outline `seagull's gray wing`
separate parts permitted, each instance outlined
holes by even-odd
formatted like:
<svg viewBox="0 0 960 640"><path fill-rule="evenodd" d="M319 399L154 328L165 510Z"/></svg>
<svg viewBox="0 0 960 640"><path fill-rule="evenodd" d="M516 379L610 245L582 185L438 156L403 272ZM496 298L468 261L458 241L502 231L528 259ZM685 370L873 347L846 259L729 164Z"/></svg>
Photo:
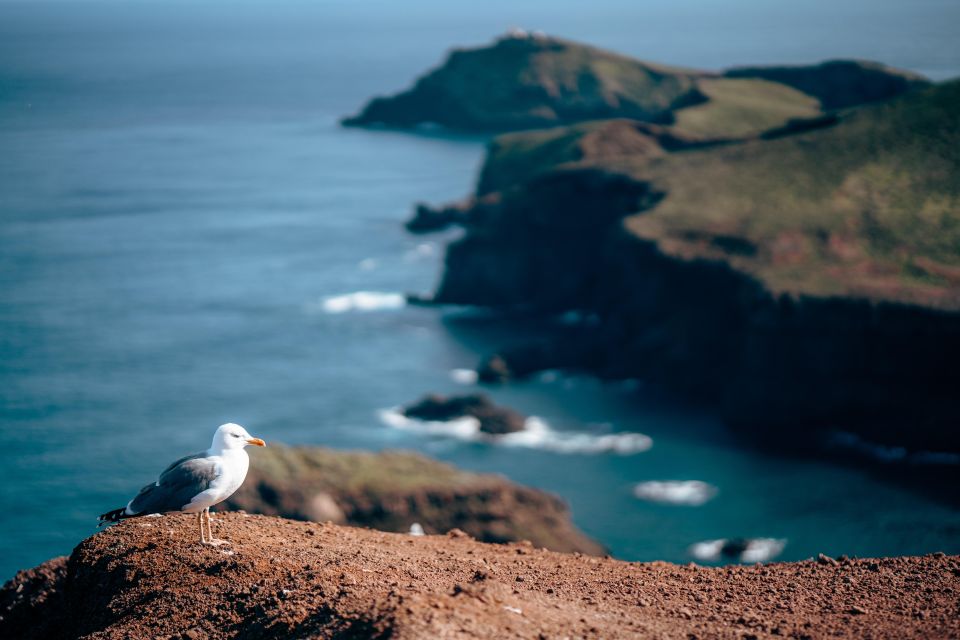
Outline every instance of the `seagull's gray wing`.
<svg viewBox="0 0 960 640"><path fill-rule="evenodd" d="M217 476L216 463L203 452L184 457L171 464L160 476L157 482L145 486L129 504L127 509L134 515L179 511L197 495L208 488Z"/></svg>

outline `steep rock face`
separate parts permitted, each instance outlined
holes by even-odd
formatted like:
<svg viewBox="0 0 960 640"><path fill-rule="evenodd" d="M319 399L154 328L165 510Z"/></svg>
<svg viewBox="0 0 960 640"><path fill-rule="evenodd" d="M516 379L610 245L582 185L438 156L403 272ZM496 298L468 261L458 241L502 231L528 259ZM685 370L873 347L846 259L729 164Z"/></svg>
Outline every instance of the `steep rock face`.
<svg viewBox="0 0 960 640"><path fill-rule="evenodd" d="M577 306L570 302L583 300L594 286L605 238L615 222L630 213L648 206L662 196L648 185L617 172L591 168L572 168L549 172L504 195L498 206L478 206L468 216L468 234L448 247L444 276L435 298L440 303L527 307L548 310L561 310Z"/></svg>
<svg viewBox="0 0 960 640"><path fill-rule="evenodd" d="M663 253L656 244L623 233L608 249L610 275L595 299L603 330L599 345L607 354L600 368L606 375L639 377L663 383L719 405L728 424L779 445L815 437L820 430L838 429L856 433L868 440L917 450L960 451L960 431L954 425L956 378L948 364L960 355L960 315L908 305L869 302L861 299L776 296L752 278L720 260L680 259Z"/></svg>
<svg viewBox="0 0 960 640"><path fill-rule="evenodd" d="M917 74L889 67L880 63L856 60L831 60L818 65L804 66L766 66L734 68L725 72L725 76L735 78L759 78L785 84L817 98L825 109L839 109L891 98L911 90L930 85L927 79Z"/></svg>
<svg viewBox="0 0 960 640"><path fill-rule="evenodd" d="M251 469L243 486L227 501L226 506L251 512L307 520L345 523L388 531L405 532L416 522L428 533L442 533L456 527L485 542L504 542L524 540L559 551L575 551L596 555L604 553L603 547L578 530L571 522L569 510L562 500L545 492L515 484L500 476L468 473L418 454L407 452L372 453L335 451L316 447L286 447L280 445L269 447L252 457Z"/></svg>
<svg viewBox="0 0 960 640"><path fill-rule="evenodd" d="M489 545L475 542L461 532L417 538L403 535L239 514L219 515L214 533L230 540L229 548L198 545L195 518L181 515L123 522L80 543L61 572L20 574L0 589L0 602L18 601L0 617L0 637L21 639L226 638L574 638L699 637L738 638L746 636L918 638L951 637L960 633L955 597L960 585L960 558L939 554L916 558L865 560L829 559L781 564L711 568L654 563L632 563L554 553L523 544ZM60 594L32 607L38 593Z"/></svg>

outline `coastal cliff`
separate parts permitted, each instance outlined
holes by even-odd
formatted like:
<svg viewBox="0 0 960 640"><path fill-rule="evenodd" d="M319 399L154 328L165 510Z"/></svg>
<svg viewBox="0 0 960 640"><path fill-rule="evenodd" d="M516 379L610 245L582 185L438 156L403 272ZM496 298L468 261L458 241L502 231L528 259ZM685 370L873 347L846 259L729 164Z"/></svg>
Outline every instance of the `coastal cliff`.
<svg viewBox="0 0 960 640"><path fill-rule="evenodd" d="M355 115L342 120L345 125L410 128L436 124L449 129L491 133L531 129L605 119L626 118L670 127L680 133L706 140L740 138L822 115L826 111L889 98L928 84L921 76L867 61L834 61L810 66L740 68L721 73L656 64L544 34L515 31L484 47L453 50L443 64L419 78L411 88L394 96L374 98Z"/></svg>
<svg viewBox="0 0 960 640"><path fill-rule="evenodd" d="M500 370L522 372L554 367L586 368L610 377L630 377L661 383L720 406L729 425L777 441L798 441L840 429L870 442L902 446L914 451L960 452L960 430L956 429L958 377L952 365L960 356L960 112L960 82L950 82L840 114L812 130L773 132L742 141L705 145L625 121L515 134L494 141L475 196L458 205L459 219L467 233L449 246L436 302L524 309L550 314L576 310L586 319L572 347L568 338L554 348L496 353ZM622 145L589 144L606 136Z"/></svg>
<svg viewBox="0 0 960 640"><path fill-rule="evenodd" d="M480 541L500 543L527 540L538 546L560 551L600 555L606 550L572 525L568 507L561 499L545 492L514 483L501 476L467 472L416 453L392 451L377 453L332 450L318 447L290 447L272 445L253 457L248 477L243 485L226 503L226 507L266 515L367 527L385 531L407 532L415 522L427 533L443 533L456 527Z"/></svg>
<svg viewBox="0 0 960 640"><path fill-rule="evenodd" d="M0 637L27 640L146 637L167 639L286 638L618 638L657 637L930 638L960 635L956 595L960 589L960 558L942 555L874 560L821 558L804 562L715 568L654 563L632 563L549 552L528 544L484 545L455 529L444 536L419 537L231 512L217 516L213 530L231 544L216 548L198 545L195 517L180 514L126 521L84 540L70 555L19 573L0 589Z"/></svg>

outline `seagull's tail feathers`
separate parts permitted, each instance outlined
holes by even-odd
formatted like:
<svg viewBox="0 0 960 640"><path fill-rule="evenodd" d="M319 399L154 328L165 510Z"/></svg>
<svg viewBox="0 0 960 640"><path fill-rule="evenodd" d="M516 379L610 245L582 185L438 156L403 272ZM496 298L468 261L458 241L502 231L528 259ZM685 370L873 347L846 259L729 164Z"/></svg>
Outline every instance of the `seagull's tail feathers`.
<svg viewBox="0 0 960 640"><path fill-rule="evenodd" d="M126 517L132 517L126 513L126 507L122 507L99 515L98 520L98 529L101 525L117 522Z"/></svg>

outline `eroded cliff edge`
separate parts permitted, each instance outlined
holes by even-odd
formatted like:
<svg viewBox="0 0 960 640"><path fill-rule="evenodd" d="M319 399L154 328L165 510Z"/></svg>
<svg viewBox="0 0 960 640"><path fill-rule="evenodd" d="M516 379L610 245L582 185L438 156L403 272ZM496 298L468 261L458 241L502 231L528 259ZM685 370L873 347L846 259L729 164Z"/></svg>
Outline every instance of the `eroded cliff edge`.
<svg viewBox="0 0 960 640"><path fill-rule="evenodd" d="M868 560L829 559L781 564L711 568L654 563L632 563L548 552L526 544L494 545L479 543L455 530L444 536L419 537L233 513L218 515L214 533L231 541L230 547L214 548L198 545L195 518L179 514L127 521L83 541L68 559L56 559L18 575L0 589L0 637L25 639L150 637L155 638L546 638L835 637L914 638L953 637L960 633L957 593L960 588L960 558L937 554L922 557Z"/></svg>

